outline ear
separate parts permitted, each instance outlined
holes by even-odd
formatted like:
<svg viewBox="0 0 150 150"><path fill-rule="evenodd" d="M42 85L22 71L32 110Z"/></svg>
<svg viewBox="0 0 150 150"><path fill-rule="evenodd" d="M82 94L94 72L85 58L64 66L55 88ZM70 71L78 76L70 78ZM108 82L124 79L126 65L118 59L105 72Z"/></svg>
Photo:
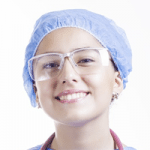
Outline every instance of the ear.
<svg viewBox="0 0 150 150"><path fill-rule="evenodd" d="M36 83L33 83L33 87L36 97L36 103L39 103L39 99L37 90Z"/></svg>
<svg viewBox="0 0 150 150"><path fill-rule="evenodd" d="M115 76L114 80L115 78L114 83L113 92L121 94L120 93L122 92L123 88L123 81L120 75L120 72L116 71L118 72L115 72Z"/></svg>

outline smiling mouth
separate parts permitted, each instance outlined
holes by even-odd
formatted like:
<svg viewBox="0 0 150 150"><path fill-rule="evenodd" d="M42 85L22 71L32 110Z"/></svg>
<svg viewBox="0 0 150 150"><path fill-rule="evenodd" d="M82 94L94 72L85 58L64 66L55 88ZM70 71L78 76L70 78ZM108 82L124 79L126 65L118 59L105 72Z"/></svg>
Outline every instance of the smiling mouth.
<svg viewBox="0 0 150 150"><path fill-rule="evenodd" d="M60 96L56 96L55 99L59 100L61 102L67 102L76 101L77 99L81 99L88 95L90 92L85 92L87 93L83 92L77 92L79 93L68 94L63 96L63 95L59 97Z"/></svg>

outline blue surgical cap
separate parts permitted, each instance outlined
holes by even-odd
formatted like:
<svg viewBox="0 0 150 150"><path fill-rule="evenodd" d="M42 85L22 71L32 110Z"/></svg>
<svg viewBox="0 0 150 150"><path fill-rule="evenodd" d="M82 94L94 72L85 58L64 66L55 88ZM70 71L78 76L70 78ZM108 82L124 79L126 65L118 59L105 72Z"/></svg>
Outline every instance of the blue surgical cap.
<svg viewBox="0 0 150 150"><path fill-rule="evenodd" d="M30 98L32 106L35 107L36 105L36 98L33 87L33 82L29 74L28 65L28 60L34 56L41 40L49 33L57 29L65 27L74 27L82 29L86 31L95 37L103 46L109 50L114 61L117 67L123 81L124 90L125 89L128 78L129 73L132 71L132 55L130 46L126 36L125 32L119 27L111 20L101 15L82 9L71 9L67 10L57 11L47 13L43 15L37 20L29 43L26 49L25 54L25 63L23 71L23 74L24 86L27 93Z"/></svg>

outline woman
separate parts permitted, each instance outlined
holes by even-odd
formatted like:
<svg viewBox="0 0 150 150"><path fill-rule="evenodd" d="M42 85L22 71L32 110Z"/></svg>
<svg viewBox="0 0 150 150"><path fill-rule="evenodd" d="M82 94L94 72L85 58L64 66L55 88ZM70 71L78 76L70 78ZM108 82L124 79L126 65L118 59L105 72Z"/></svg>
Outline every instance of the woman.
<svg viewBox="0 0 150 150"><path fill-rule="evenodd" d="M124 150L134 150L134 148L128 147L120 141L118 137L109 127L109 107L111 104L119 95L126 86L128 74L131 72L132 68L131 61L132 57L131 50L126 37L124 31L117 26L113 21L102 16L86 10L78 10L67 10L52 12L46 14L40 17L36 23L30 42L26 48L25 63L23 75L25 89L27 92L30 98L32 106L42 108L54 121L56 131L50 137L45 143L30 149L33 150L49 150L53 149L60 150L86 150L90 149L97 150L110 150L115 149Z"/></svg>

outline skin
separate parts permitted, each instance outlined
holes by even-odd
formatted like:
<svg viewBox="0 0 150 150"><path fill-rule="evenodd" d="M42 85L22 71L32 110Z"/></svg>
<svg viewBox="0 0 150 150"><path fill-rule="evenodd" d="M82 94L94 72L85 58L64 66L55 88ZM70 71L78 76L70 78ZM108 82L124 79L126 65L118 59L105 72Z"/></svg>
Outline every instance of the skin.
<svg viewBox="0 0 150 150"><path fill-rule="evenodd" d="M55 130L55 137L51 145L51 148L59 150L70 150L81 149L79 150L102 149L109 150L117 148L111 135L109 129L109 108L113 92L121 93L123 89L123 82L119 76L119 72L115 72L112 64L110 60L109 66L102 66L101 72L97 74L87 75L81 75L77 74L68 58L66 58L64 65L60 74L55 78L44 81L35 82L34 87L36 95L36 102L40 104L45 113L54 120ZM38 47L36 55L39 55L48 52L53 52L66 53L78 48L87 47L102 47L102 45L91 35L87 32L83 30L76 28L66 27L68 28L64 28L58 29L45 36ZM84 103L76 104L78 103L67 104L63 104L57 101L55 98L59 93L70 89L76 89L88 91L91 93L85 98ZM123 144L124 148L126 146Z"/></svg>

